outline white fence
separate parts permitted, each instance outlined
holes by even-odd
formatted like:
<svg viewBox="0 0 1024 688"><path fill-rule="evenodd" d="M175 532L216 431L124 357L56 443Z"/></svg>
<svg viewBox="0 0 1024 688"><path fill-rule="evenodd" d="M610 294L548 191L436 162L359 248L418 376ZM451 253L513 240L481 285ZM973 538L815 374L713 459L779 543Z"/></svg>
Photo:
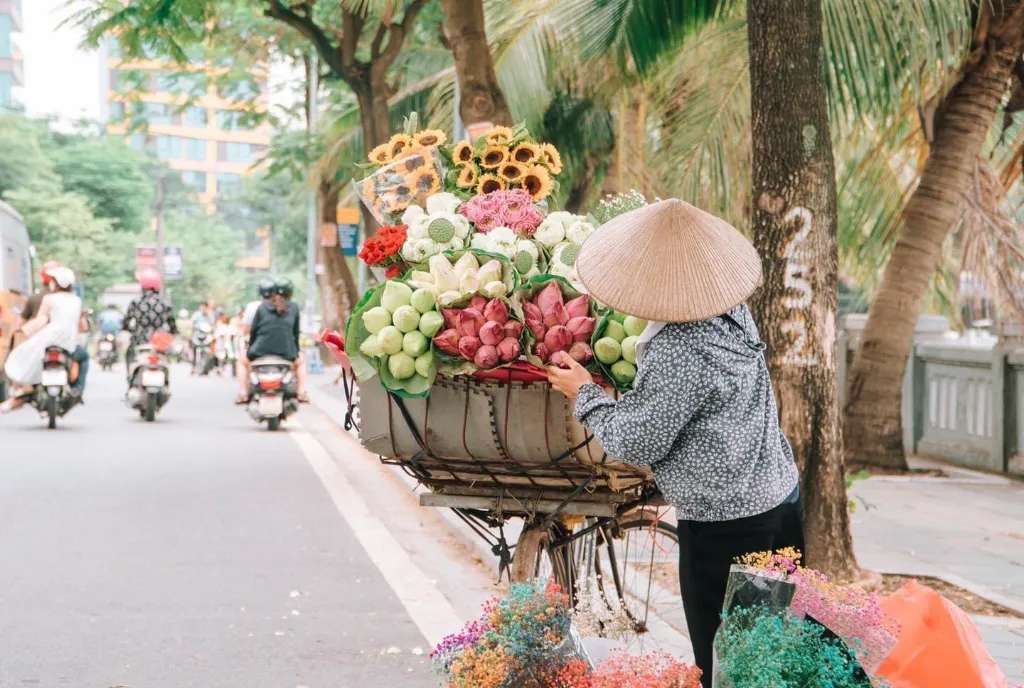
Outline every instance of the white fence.
<svg viewBox="0 0 1024 688"><path fill-rule="evenodd" d="M941 458L969 467L1024 476L1024 349L1003 346L993 337L985 335L954 336L944 318L924 317L919 322L915 335L914 349L904 377L902 412L905 448L910 453ZM866 316L845 316L840 344L847 352L847 357L840 357L840 389L845 390L846 370L851 363Z"/></svg>

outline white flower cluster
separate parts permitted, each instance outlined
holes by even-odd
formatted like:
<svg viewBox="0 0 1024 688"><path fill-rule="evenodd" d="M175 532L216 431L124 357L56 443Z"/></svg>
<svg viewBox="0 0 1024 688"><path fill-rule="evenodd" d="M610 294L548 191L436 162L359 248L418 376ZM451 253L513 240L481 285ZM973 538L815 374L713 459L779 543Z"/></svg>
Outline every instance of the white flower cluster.
<svg viewBox="0 0 1024 688"><path fill-rule="evenodd" d="M474 249L502 255L510 259L523 278L528 278L540 273L540 249L533 240L519 237L512 229L505 227L497 227L486 233L477 233L472 237L470 246Z"/></svg>
<svg viewBox="0 0 1024 688"><path fill-rule="evenodd" d="M426 209L416 205L409 206L402 216L402 223L408 227L406 240L401 250L401 257L410 263L420 263L432 256L446 251L464 249L471 228L469 221L463 216L455 212L462 201L452 193L443 192L431 195L425 200Z"/></svg>
<svg viewBox="0 0 1024 688"><path fill-rule="evenodd" d="M556 211L549 214L538 227L534 235L534 239L548 250L554 249L559 243L568 242L581 246L586 239L595 231L595 227L582 216L565 211Z"/></svg>

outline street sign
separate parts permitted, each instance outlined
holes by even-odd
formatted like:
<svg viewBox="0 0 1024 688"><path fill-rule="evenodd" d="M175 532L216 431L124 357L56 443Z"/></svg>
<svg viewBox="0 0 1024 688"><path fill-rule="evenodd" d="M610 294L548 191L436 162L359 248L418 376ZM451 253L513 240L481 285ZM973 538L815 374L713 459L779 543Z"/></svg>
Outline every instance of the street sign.
<svg viewBox="0 0 1024 688"><path fill-rule="evenodd" d="M184 277L183 270L183 251L181 247L173 246L168 246L164 248L164 277L168 280L180 280Z"/></svg>
<svg viewBox="0 0 1024 688"><path fill-rule="evenodd" d="M337 228L338 243L344 256L355 256L358 252L358 224L339 224Z"/></svg>
<svg viewBox="0 0 1024 688"><path fill-rule="evenodd" d="M327 222L329 223L322 223L320 229L320 247L331 248L338 246L338 229L336 224Z"/></svg>
<svg viewBox="0 0 1024 688"><path fill-rule="evenodd" d="M356 256L358 252L358 230L360 218L360 212L358 207L340 207L336 207L337 232L337 244L344 256Z"/></svg>
<svg viewBox="0 0 1024 688"><path fill-rule="evenodd" d="M166 280L179 280L183 278L183 248L176 246L165 246L163 264L164 269L163 274ZM156 247L149 245L136 246L135 261L135 270L136 276L145 269L159 270Z"/></svg>

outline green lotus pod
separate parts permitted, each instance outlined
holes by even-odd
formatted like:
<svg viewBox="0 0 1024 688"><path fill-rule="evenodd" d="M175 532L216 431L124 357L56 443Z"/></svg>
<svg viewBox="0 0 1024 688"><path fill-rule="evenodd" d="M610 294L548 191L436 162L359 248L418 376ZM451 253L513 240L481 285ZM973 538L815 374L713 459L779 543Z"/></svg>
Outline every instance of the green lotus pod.
<svg viewBox="0 0 1024 688"><path fill-rule="evenodd" d="M439 244L445 244L451 241L455 236L456 231L454 225L450 220L443 218L438 218L431 221L428 226L427 232L431 239Z"/></svg>
<svg viewBox="0 0 1024 688"><path fill-rule="evenodd" d="M535 257L525 250L521 250L514 256L514 265L517 271L524 275L530 272L534 267L536 263Z"/></svg>
<svg viewBox="0 0 1024 688"><path fill-rule="evenodd" d="M559 259L561 263L567 267L573 267L576 262L580 247L575 244L569 244L562 249L559 254Z"/></svg>

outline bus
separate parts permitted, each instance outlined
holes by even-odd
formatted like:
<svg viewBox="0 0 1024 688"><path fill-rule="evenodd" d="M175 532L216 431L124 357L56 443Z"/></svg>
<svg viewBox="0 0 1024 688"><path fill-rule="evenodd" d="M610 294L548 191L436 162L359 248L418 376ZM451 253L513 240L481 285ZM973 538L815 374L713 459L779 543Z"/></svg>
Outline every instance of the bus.
<svg viewBox="0 0 1024 688"><path fill-rule="evenodd" d="M32 290L32 248L26 227L21 217L14 208L0 200L0 401L6 397L6 386L3 371L3 365L12 345L13 333L20 323L22 310Z"/></svg>

